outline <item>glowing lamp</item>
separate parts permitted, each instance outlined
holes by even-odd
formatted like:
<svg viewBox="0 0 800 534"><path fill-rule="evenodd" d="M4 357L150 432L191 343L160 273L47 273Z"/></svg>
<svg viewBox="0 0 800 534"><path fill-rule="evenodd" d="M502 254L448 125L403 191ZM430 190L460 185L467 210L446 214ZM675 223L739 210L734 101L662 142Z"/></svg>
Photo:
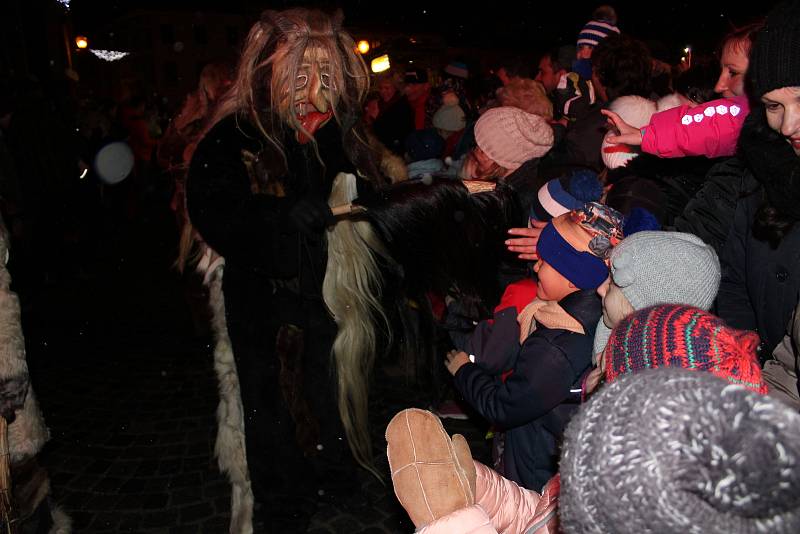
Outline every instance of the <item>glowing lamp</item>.
<svg viewBox="0 0 800 534"><path fill-rule="evenodd" d="M371 69L373 73L378 73L386 71L391 68L389 57L388 55L384 55L377 57L371 61Z"/></svg>
<svg viewBox="0 0 800 534"><path fill-rule="evenodd" d="M82 36L77 36L75 40L75 41L77 48L82 49L86 49L88 46L88 40L86 37Z"/></svg>
<svg viewBox="0 0 800 534"><path fill-rule="evenodd" d="M357 44L357 48L359 52L363 55L368 53L370 49L370 45L368 41L364 40L360 40Z"/></svg>

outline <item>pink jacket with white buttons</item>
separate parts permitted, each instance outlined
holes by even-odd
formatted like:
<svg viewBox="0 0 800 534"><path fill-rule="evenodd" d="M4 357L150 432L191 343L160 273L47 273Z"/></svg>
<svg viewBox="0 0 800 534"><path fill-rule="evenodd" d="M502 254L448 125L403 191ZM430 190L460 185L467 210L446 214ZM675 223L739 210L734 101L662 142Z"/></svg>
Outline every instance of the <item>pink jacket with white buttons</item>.
<svg viewBox="0 0 800 534"><path fill-rule="evenodd" d="M649 124L642 129L642 151L664 158L671 158L689 156L705 156L711 158L723 156L730 156L735 153L740 131L744 121L750 110L747 98L743 96L714 100L698 106L692 107L685 105L653 114Z"/></svg>

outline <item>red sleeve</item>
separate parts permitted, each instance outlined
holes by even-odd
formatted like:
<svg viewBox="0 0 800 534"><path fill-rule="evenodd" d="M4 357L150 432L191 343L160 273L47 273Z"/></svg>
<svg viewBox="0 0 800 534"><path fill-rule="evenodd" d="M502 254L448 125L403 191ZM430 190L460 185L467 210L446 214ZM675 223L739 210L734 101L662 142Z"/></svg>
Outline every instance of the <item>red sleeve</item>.
<svg viewBox="0 0 800 534"><path fill-rule="evenodd" d="M682 106L654 114L649 124L645 127L641 146L643 151L664 158L691 156L705 156L710 158L722 156L729 156L735 153L739 135L744 121L749 112L749 105L746 97L741 96L728 99L720 99L711 101L697 107Z"/></svg>
<svg viewBox="0 0 800 534"><path fill-rule="evenodd" d="M526 278L508 285L499 303L494 310L496 313L508 307L514 306L518 314L532 301L536 298L537 292L537 284L532 278Z"/></svg>

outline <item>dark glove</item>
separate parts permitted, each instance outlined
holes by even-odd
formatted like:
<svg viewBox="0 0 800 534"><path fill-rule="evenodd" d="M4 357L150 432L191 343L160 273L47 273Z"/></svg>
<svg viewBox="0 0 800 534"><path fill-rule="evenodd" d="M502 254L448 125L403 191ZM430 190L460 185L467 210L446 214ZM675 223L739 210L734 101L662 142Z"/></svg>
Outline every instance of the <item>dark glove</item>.
<svg viewBox="0 0 800 534"><path fill-rule="evenodd" d="M289 218L293 224L300 232L309 237L318 237L321 232L328 226L332 225L336 221L330 208L325 202L320 199L307 197L300 200L291 210L289 214Z"/></svg>

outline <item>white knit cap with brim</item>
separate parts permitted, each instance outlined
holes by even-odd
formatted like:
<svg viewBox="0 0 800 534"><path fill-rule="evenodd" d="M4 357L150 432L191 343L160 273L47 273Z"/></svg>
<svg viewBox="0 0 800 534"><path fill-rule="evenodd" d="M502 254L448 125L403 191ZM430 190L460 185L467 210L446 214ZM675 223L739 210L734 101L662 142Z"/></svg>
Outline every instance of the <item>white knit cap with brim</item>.
<svg viewBox="0 0 800 534"><path fill-rule="evenodd" d="M649 123L652 115L658 110L655 102L639 96L628 95L617 98L609 104L609 109L618 114L623 121L636 128L641 129ZM604 137L601 147L601 156L606 167L610 169L626 166L628 162L638 156L639 152L637 148L622 144L610 144L607 137L616 134L610 130Z"/></svg>
<svg viewBox="0 0 800 534"><path fill-rule="evenodd" d="M506 169L515 170L527 161L544 156L552 147L554 141L552 128L543 117L525 112L517 108L508 106L489 109L477 121L475 127L475 136L477 144L488 157Z"/></svg>

